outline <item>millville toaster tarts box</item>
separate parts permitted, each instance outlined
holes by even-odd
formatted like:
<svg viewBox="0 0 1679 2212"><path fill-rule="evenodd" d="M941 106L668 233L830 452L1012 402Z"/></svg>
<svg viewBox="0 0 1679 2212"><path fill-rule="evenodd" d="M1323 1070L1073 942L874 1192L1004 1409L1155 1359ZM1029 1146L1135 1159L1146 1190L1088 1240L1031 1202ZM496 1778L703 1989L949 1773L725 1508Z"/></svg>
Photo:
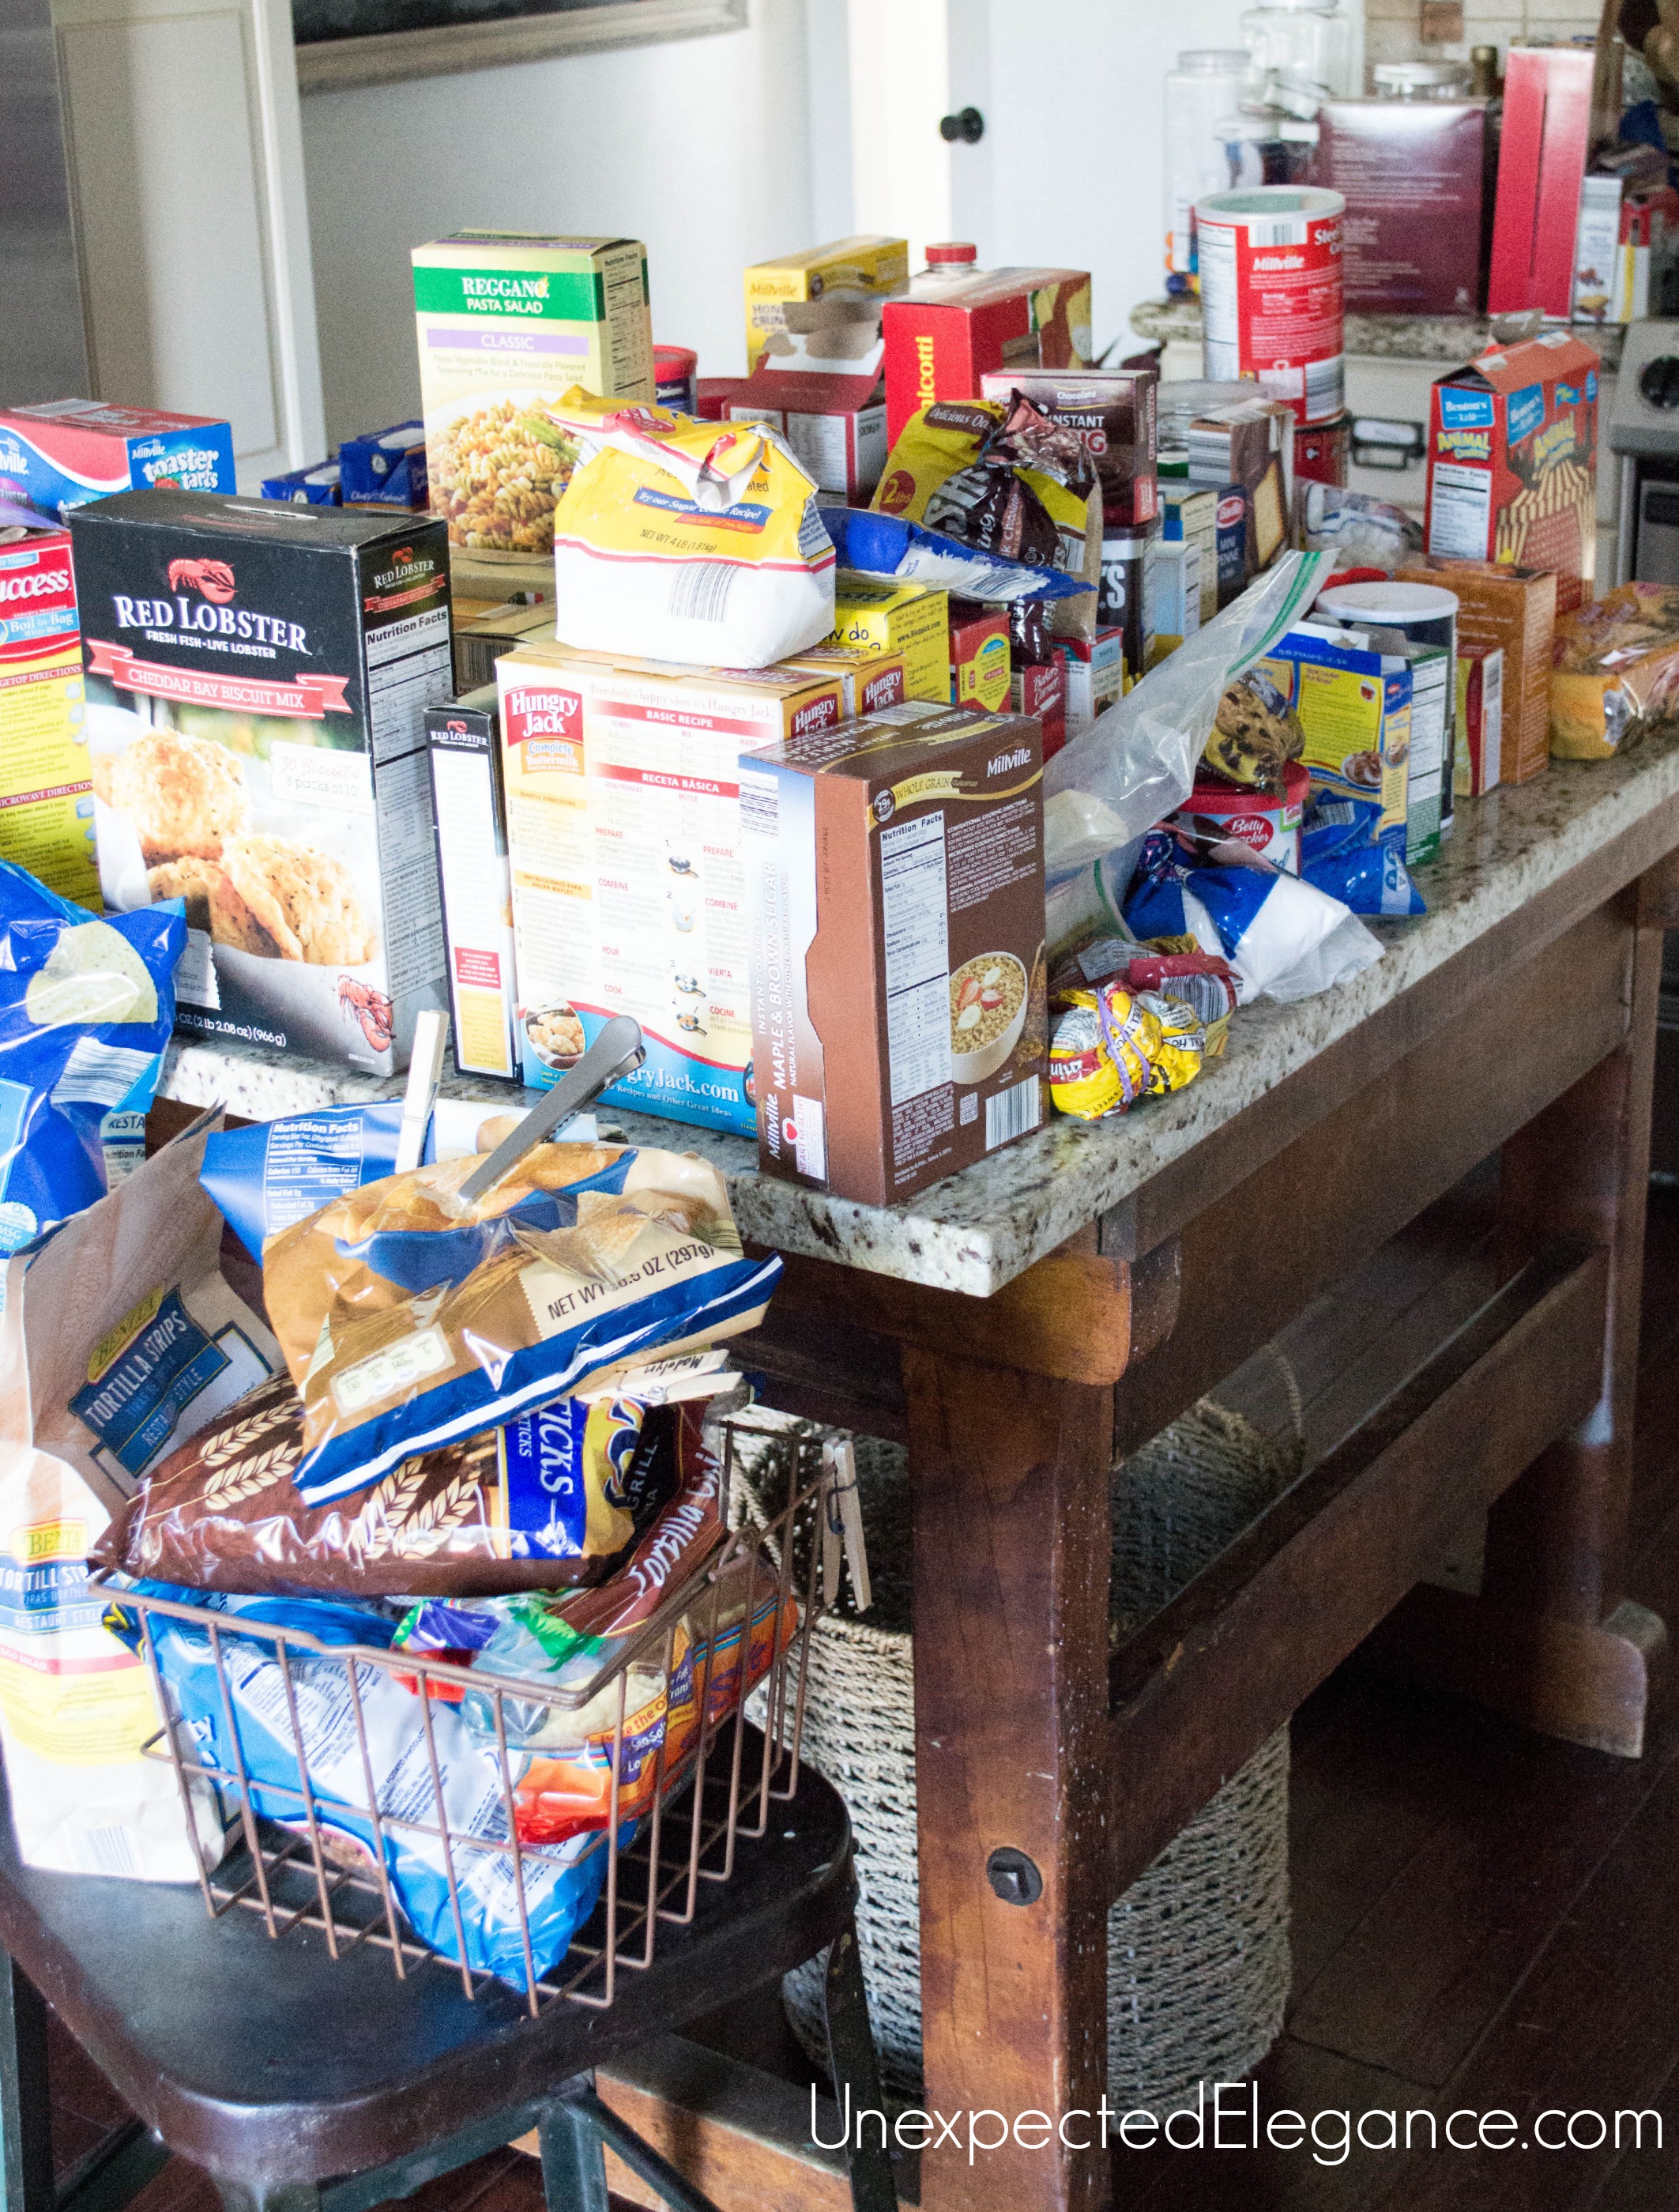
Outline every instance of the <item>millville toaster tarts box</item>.
<svg viewBox="0 0 1679 2212"><path fill-rule="evenodd" d="M522 1074L530 1086L551 1086L611 1017L627 1013L643 1025L646 1063L602 1094L606 1102L747 1135L755 1128L748 926L741 854L738 757L743 750L840 724L846 677L786 665L759 671L708 670L526 643L496 662L512 884Z"/></svg>
<svg viewBox="0 0 1679 2212"><path fill-rule="evenodd" d="M125 490L151 487L231 492L236 488L231 427L226 421L113 405L82 398L31 404L0 412L0 495L12 495L44 513L66 519L71 508Z"/></svg>
<svg viewBox="0 0 1679 2212"><path fill-rule="evenodd" d="M837 727L808 729L743 754L739 763L741 848L750 906L753 1054L762 1172L873 1206L899 1201L1040 1125L1046 1035L1040 726L1033 719L912 702Z"/></svg>
<svg viewBox="0 0 1679 2212"><path fill-rule="evenodd" d="M1590 594L1595 568L1597 356L1591 347L1559 331L1510 347L1488 351L1434 384L1429 436L1426 538L1428 554L1514 564L1555 572L1559 577L1558 612L1569 611Z"/></svg>
<svg viewBox="0 0 1679 2212"><path fill-rule="evenodd" d="M645 247L635 240L465 230L413 250L413 259L423 421L433 511L446 518L451 544L484 555L526 557L552 552L554 507L577 459L576 447L544 412L575 386L597 395L652 402L656 386Z"/></svg>
<svg viewBox="0 0 1679 2212"><path fill-rule="evenodd" d="M176 977L180 1027L329 1059L385 1075L403 1065L419 1010L444 1004L443 957L424 717L451 693L448 554L441 523L389 513L148 489L75 511L70 525L86 666L87 714L101 889L107 908L122 911L183 896L191 933Z"/></svg>

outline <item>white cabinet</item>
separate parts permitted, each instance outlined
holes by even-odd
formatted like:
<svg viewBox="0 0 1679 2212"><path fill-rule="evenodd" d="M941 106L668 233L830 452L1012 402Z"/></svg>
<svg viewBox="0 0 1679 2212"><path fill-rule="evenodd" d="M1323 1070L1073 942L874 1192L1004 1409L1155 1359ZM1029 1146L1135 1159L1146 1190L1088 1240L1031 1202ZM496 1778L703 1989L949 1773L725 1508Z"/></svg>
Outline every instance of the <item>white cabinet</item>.
<svg viewBox="0 0 1679 2212"><path fill-rule="evenodd" d="M262 476L322 458L325 444L290 11L287 0L52 0L93 397L230 419L241 489L252 489Z"/></svg>

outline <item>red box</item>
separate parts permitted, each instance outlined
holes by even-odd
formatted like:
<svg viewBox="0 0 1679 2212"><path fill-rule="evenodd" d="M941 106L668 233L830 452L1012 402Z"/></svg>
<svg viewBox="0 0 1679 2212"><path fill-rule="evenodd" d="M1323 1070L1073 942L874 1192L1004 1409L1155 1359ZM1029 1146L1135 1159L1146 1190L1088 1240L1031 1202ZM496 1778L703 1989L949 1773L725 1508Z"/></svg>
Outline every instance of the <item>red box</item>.
<svg viewBox="0 0 1679 2212"><path fill-rule="evenodd" d="M1425 544L1430 555L1519 565L1558 574L1558 609L1586 596L1595 571L1597 356L1591 347L1559 331L1515 346L1491 349L1436 381L1432 396Z"/></svg>
<svg viewBox="0 0 1679 2212"><path fill-rule="evenodd" d="M906 296L884 301L882 318L888 447L916 410L938 399L967 400L981 397L980 380L986 372L1010 368L1067 369L1082 366L1090 347L1090 278L1088 272L1052 268L1008 267L979 274L961 283L913 284Z"/></svg>
<svg viewBox="0 0 1679 2212"><path fill-rule="evenodd" d="M1066 739L1067 667L1058 653L1051 663L1028 665L1012 672L1010 704L1015 713L1037 716L1042 726L1044 758L1047 760L1061 749Z"/></svg>
<svg viewBox="0 0 1679 2212"><path fill-rule="evenodd" d="M1488 312L1494 314L1535 308L1565 320L1571 313L1575 241L1581 188L1588 152L1594 56L1591 48L1512 46L1508 50L1488 298Z"/></svg>
<svg viewBox="0 0 1679 2212"><path fill-rule="evenodd" d="M864 505L874 491L886 462L885 410L876 375L783 371L761 367L724 404L724 419L765 419L785 438L790 449L819 489L841 494L850 504Z"/></svg>
<svg viewBox="0 0 1679 2212"><path fill-rule="evenodd" d="M69 531L41 529L0 544L0 665L32 660L78 639L79 629Z"/></svg>
<svg viewBox="0 0 1679 2212"><path fill-rule="evenodd" d="M1008 614L1004 611L953 598L949 615L950 665L950 699L952 705L975 706L993 713L1007 709L1012 690Z"/></svg>

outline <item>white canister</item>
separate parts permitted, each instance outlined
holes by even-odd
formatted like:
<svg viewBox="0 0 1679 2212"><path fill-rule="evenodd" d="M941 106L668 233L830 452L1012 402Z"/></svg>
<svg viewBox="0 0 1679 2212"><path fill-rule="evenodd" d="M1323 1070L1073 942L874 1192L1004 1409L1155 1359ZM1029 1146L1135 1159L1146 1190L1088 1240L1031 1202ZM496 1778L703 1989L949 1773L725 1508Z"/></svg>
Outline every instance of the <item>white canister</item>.
<svg viewBox="0 0 1679 2212"><path fill-rule="evenodd" d="M1270 397L1288 402L1301 423L1325 422L1343 412L1344 403L1344 323L1342 261L1343 196L1321 188L1278 185L1208 195L1196 204L1197 253L1203 311L1203 371L1208 379L1252 378Z"/></svg>
<svg viewBox="0 0 1679 2212"><path fill-rule="evenodd" d="M1459 603L1456 594L1442 587L1397 580L1369 580L1330 586L1318 597L1317 610L1341 623L1371 625L1396 630L1417 643L1441 647L1449 653L1441 796L1441 835L1449 836L1452 828L1456 711L1457 627Z"/></svg>

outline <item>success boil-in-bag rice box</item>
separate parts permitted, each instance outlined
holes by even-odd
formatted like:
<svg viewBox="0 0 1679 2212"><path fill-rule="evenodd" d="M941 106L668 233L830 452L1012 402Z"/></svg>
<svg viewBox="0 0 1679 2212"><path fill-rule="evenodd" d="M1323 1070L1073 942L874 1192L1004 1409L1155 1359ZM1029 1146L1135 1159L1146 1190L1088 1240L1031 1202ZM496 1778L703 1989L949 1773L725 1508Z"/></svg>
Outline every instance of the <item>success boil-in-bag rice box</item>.
<svg viewBox="0 0 1679 2212"><path fill-rule="evenodd" d="M120 914L170 897L184 899L190 936L176 978L180 1026L391 1073L403 1065L420 1009L443 1004L443 952L424 719L451 691L448 554L440 523L397 514L149 489L76 510L71 525L86 663L86 714L101 890L106 908Z"/></svg>
<svg viewBox="0 0 1679 2212"><path fill-rule="evenodd" d="M632 401L655 398L655 373L645 246L636 240L465 230L413 250L422 409L433 509L446 517L451 544L481 555L545 556L552 546L554 507L577 459L576 447L551 418L550 410L573 386Z"/></svg>

